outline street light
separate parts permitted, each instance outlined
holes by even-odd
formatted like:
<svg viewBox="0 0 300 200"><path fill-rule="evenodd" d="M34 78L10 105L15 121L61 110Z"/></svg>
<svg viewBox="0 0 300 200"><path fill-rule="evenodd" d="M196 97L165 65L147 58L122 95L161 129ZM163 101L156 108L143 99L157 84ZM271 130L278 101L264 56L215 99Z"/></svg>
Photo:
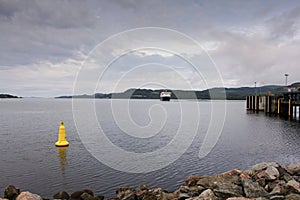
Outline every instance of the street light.
<svg viewBox="0 0 300 200"><path fill-rule="evenodd" d="M285 84L287 87L287 81L289 74L284 74L286 78L285 80Z"/></svg>

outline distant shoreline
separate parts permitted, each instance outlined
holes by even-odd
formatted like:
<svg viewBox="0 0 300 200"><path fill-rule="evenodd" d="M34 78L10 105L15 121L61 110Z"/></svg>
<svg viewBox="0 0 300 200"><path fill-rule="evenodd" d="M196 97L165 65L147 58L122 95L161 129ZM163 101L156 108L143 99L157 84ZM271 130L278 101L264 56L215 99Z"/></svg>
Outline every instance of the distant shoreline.
<svg viewBox="0 0 300 200"><path fill-rule="evenodd" d="M8 94L0 94L0 98L23 98L21 97L20 97Z"/></svg>

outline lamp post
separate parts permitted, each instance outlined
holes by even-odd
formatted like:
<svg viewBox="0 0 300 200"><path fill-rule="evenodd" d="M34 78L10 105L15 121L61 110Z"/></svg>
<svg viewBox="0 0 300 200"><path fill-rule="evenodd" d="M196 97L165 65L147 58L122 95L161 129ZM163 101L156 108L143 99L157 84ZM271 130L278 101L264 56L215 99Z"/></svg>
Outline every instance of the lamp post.
<svg viewBox="0 0 300 200"><path fill-rule="evenodd" d="M255 86L255 97L257 94L256 87L256 83L258 82L254 82Z"/></svg>
<svg viewBox="0 0 300 200"><path fill-rule="evenodd" d="M287 82L289 74L284 74L286 78L285 80L285 84L287 87Z"/></svg>

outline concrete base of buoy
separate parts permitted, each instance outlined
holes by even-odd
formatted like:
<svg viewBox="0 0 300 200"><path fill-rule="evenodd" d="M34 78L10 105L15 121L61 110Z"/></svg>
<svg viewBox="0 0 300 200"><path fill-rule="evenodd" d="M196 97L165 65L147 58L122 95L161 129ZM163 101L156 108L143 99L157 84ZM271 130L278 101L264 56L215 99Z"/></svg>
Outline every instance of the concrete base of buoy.
<svg viewBox="0 0 300 200"><path fill-rule="evenodd" d="M59 129L58 140L55 144L57 147L64 147L69 146L69 142L66 139L66 133L64 125L64 123L65 122L61 121Z"/></svg>

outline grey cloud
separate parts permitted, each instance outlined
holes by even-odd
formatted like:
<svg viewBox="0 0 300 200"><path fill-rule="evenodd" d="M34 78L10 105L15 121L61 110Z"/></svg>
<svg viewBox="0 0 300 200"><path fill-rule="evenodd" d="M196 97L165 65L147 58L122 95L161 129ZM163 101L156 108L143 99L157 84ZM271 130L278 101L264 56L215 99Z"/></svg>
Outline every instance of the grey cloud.
<svg viewBox="0 0 300 200"><path fill-rule="evenodd" d="M300 34L300 7L297 7L293 9L279 14L266 21L266 25L269 29L270 34L272 38L272 39L277 40L287 39L288 40L293 40L297 34Z"/></svg>

